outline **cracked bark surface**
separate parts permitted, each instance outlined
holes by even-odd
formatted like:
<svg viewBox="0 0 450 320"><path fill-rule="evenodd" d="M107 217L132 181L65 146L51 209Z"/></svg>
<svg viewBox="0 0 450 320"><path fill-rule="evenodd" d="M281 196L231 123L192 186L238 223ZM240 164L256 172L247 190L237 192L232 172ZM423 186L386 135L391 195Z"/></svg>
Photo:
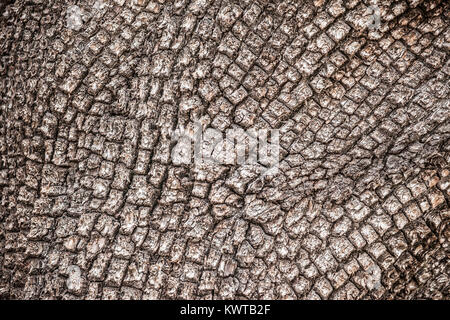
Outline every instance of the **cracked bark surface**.
<svg viewBox="0 0 450 320"><path fill-rule="evenodd" d="M449 28L449 2L433 0L378 1L382 23L377 31L367 28L367 8L372 2L350 0L280 1L145 0L83 1L1 1L0 64L0 298L11 299L388 299L449 298L450 180ZM281 147L279 173L260 180L251 166L214 165L201 168L174 164L169 156L173 144L163 129L187 126L203 115L204 125L223 131L229 127L279 129ZM66 18L69 5L77 5L83 14L80 27L68 28Z"/></svg>

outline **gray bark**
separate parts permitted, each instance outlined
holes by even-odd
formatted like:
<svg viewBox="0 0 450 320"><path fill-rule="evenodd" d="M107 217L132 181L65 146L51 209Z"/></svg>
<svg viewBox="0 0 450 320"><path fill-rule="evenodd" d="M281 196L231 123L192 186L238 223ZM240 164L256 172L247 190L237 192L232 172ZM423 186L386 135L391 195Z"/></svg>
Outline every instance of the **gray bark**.
<svg viewBox="0 0 450 320"><path fill-rule="evenodd" d="M449 298L450 178L449 46L450 34L448 1L378 1L379 20L367 14L367 1L150 1L146 0L18 1L1 1L0 34L0 297L6 299L216 299L386 299ZM214 162L204 166L174 162L171 153L176 144L171 130L191 127L199 118L205 127L223 132L236 126L242 129L278 129L280 133L280 160L277 173L260 176L255 165L233 165Z"/></svg>

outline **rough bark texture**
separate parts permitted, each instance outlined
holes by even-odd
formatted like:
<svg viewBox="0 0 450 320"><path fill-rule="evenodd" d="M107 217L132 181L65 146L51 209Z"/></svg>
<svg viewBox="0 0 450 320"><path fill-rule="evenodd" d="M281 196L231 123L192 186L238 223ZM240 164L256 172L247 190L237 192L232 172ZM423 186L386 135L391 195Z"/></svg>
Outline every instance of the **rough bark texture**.
<svg viewBox="0 0 450 320"><path fill-rule="evenodd" d="M327 299L431 298L449 299L450 180L449 51L450 34L448 1L428 0L378 1L382 23L378 30L367 28L367 7L376 2L332 0L299 1L125 0L104 1L22 0L1 2L0 63L0 297L7 299L176 299L180 298ZM173 143L163 129L185 126L203 116L204 125L223 131L234 125L244 128L276 128L280 130L281 156L279 173L259 179L251 167L224 165L200 167L173 164L170 154ZM68 27L68 5L77 5L83 17Z"/></svg>

